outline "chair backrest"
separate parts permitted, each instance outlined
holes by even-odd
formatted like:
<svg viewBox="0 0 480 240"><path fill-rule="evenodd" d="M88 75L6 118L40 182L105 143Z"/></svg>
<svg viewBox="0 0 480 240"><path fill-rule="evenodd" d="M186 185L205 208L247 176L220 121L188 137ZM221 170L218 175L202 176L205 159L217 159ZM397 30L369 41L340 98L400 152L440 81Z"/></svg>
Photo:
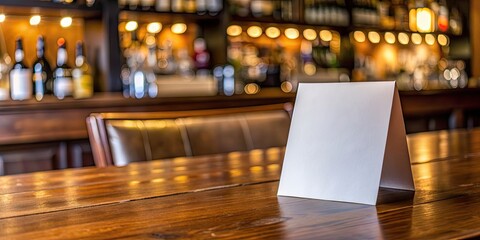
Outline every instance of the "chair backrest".
<svg viewBox="0 0 480 240"><path fill-rule="evenodd" d="M98 113L92 113L87 119L89 137L95 162L98 167L102 167L110 165L122 166L132 162L177 157L222 153L272 147L285 146L287 140L290 118L291 104L276 104L250 107L202 110L184 111L146 112Z"/></svg>

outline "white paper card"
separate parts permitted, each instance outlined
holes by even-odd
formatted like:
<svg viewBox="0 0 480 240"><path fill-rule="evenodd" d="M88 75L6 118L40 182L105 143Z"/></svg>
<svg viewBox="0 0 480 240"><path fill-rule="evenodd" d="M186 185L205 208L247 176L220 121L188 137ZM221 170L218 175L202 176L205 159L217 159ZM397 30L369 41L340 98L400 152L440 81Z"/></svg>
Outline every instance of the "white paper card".
<svg viewBox="0 0 480 240"><path fill-rule="evenodd" d="M388 82L328 83L305 83L299 84L284 160L278 192L278 195L367 204L375 206L380 185L384 187L415 191L407 147L405 130L399 97L393 81Z"/></svg>

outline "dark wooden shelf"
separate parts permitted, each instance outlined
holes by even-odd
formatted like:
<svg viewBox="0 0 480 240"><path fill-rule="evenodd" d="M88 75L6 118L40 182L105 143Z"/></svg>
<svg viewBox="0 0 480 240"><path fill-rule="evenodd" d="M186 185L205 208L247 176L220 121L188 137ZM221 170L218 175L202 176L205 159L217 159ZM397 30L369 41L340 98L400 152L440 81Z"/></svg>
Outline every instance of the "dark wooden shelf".
<svg viewBox="0 0 480 240"><path fill-rule="evenodd" d="M193 22L220 21L221 17L221 13L217 15L213 16L209 15L210 14L198 15L197 13L165 12L159 12L152 10L145 11L143 10L129 10L125 9L120 11L119 18L120 21L134 20L144 22L151 22L158 21L172 23L176 21Z"/></svg>
<svg viewBox="0 0 480 240"><path fill-rule="evenodd" d="M4 0L0 2L0 11L5 14L11 15L24 16L34 14L40 14L47 17L61 17L67 15L72 17L93 18L97 18L101 17L102 11L101 13L102 8L101 1L97 1L92 7L88 7L81 3L64 4L60 3L56 3L48 1L14 0Z"/></svg>

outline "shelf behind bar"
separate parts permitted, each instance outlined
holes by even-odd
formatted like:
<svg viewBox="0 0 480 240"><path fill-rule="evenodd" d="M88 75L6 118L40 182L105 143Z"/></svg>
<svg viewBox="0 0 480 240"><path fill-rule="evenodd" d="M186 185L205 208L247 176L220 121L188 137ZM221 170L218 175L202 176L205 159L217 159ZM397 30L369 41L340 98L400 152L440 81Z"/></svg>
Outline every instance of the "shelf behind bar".
<svg viewBox="0 0 480 240"><path fill-rule="evenodd" d="M93 18L101 18L101 7L100 2L91 7L88 7L84 5L74 4L67 4L55 3L48 1L39 1L17 0L2 0L0 3L0 12L7 15L26 16L34 14L39 14L43 16L52 17L62 17L68 15L72 17Z"/></svg>

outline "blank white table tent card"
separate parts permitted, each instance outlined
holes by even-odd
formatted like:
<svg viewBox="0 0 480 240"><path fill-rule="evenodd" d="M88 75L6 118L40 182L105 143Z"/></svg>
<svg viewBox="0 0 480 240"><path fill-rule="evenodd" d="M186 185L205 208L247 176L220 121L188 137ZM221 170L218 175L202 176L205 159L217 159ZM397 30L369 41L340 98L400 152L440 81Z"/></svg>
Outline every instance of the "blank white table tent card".
<svg viewBox="0 0 480 240"><path fill-rule="evenodd" d="M358 203L372 205L376 205L379 187L391 188L414 191L414 186L409 157L405 129L398 92L393 81L386 82L328 83L301 83L298 88L279 186L278 195L326 200Z"/></svg>

